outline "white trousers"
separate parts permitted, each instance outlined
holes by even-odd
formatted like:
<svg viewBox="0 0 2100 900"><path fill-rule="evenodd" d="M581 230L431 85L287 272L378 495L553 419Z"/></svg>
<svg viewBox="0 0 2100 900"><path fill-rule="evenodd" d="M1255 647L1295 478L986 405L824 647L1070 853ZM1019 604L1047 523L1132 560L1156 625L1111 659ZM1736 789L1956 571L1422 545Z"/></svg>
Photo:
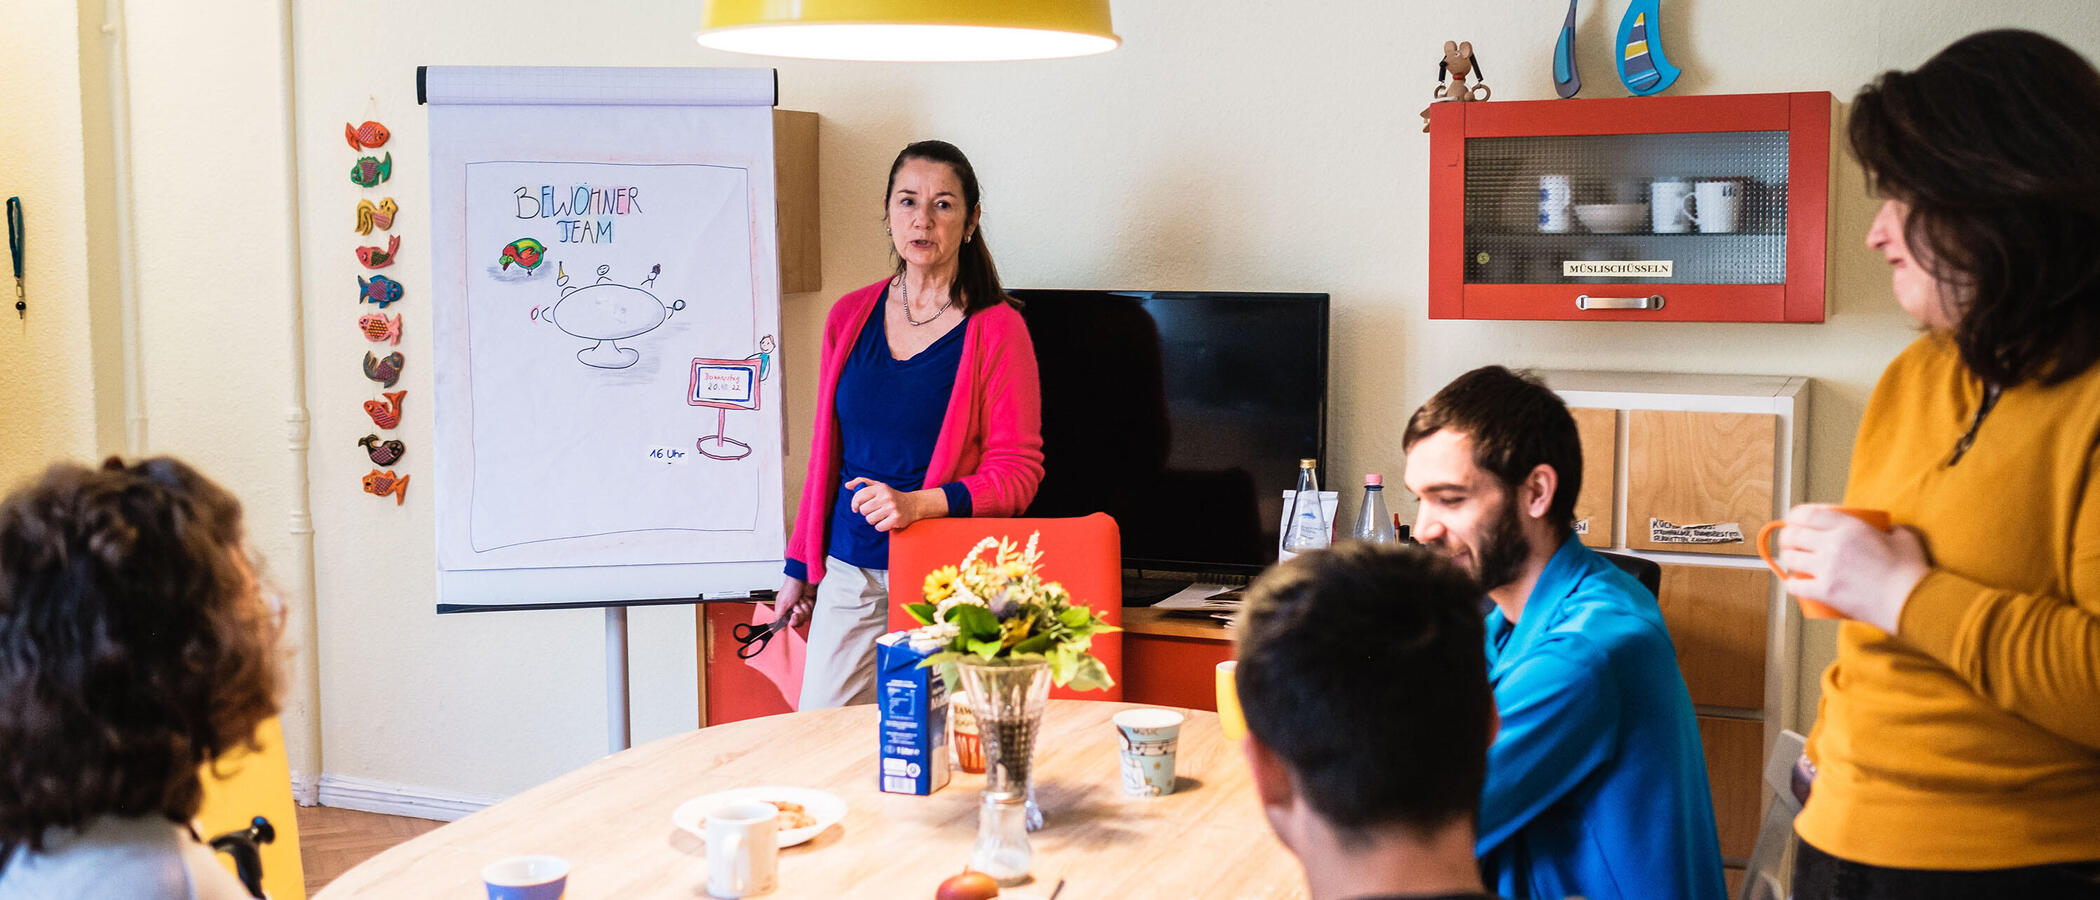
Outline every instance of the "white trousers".
<svg viewBox="0 0 2100 900"><path fill-rule="evenodd" d="M807 643L807 653L798 711L874 703L875 699L875 640L887 630L888 578L887 570L863 569L827 555L824 578L817 586Z"/></svg>

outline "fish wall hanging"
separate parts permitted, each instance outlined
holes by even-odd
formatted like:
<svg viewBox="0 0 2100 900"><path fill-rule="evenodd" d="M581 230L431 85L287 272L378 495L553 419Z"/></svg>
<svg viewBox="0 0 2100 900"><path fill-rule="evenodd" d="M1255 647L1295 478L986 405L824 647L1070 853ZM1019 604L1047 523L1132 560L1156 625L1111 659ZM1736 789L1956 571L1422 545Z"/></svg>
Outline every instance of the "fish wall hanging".
<svg viewBox="0 0 2100 900"><path fill-rule="evenodd" d="M364 409L377 427L390 430L396 427L400 421L403 399L408 391L403 390L382 393L388 401L384 403L374 400L364 401Z"/></svg>
<svg viewBox="0 0 2100 900"><path fill-rule="evenodd" d="M382 440L378 434L369 434L358 440L358 444L366 449L368 456L375 465L387 466L396 462L405 455L405 445L399 440Z"/></svg>
<svg viewBox="0 0 2100 900"><path fill-rule="evenodd" d="M405 489L411 476L397 476L393 470L382 471L376 468L362 478L363 491L382 498L392 493L399 507L405 500Z"/></svg>
<svg viewBox="0 0 2100 900"><path fill-rule="evenodd" d="M359 328L368 341L376 342L385 341L392 345L398 346L401 336L401 314L394 315L391 319L379 313L369 313L360 317L358 321Z"/></svg>
<svg viewBox="0 0 2100 900"><path fill-rule="evenodd" d="M350 181L362 187L372 187L389 180L391 169L391 155L389 151L383 161L370 156L361 157L353 165L350 175Z"/></svg>
<svg viewBox="0 0 2100 900"><path fill-rule="evenodd" d="M360 263L369 269L377 269L389 266L395 261L400 243L400 235L391 235L385 248L374 246L360 247L356 248L356 256Z"/></svg>
<svg viewBox="0 0 2100 900"><path fill-rule="evenodd" d="M346 123L346 138L352 150L377 149L386 144L390 137L390 131L378 121L367 121L355 126Z"/></svg>
<svg viewBox="0 0 2100 900"><path fill-rule="evenodd" d="M1582 84L1576 62L1575 49L1577 4L1578 0L1569 0L1567 16L1557 38L1552 61L1552 74L1555 91L1563 99L1574 97L1580 91Z"/></svg>
<svg viewBox="0 0 2100 900"><path fill-rule="evenodd" d="M389 196L376 205L368 200L359 200L356 209L356 222L353 229L359 234L368 235L376 228L383 231L389 230L399 209L396 201Z"/></svg>
<svg viewBox="0 0 2100 900"><path fill-rule="evenodd" d="M1631 0L1620 24L1615 57L1620 78L1630 92L1643 96L1656 94L1670 87L1680 75L1680 70L1669 62L1663 50L1659 17L1659 0Z"/></svg>
<svg viewBox="0 0 2100 900"><path fill-rule="evenodd" d="M505 246L501 251L500 268L506 270L513 264L519 265L529 274L544 262L545 247L540 241L528 237L516 240Z"/></svg>
<svg viewBox="0 0 2100 900"><path fill-rule="evenodd" d="M396 351L383 358L376 357L368 350L363 361L363 369L367 378L379 383L384 387L391 388L397 383L406 360L401 352Z"/></svg>
<svg viewBox="0 0 2100 900"><path fill-rule="evenodd" d="M360 303L372 303L377 305L383 310L393 302L399 301L405 295L405 290L400 283L382 275L375 275L369 279L358 277Z"/></svg>

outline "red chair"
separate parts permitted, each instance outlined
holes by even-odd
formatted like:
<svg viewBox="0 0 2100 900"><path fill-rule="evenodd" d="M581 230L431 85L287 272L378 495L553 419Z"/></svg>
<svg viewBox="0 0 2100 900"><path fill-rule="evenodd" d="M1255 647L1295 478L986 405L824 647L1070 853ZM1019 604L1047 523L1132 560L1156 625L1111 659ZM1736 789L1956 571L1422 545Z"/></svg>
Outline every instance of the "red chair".
<svg viewBox="0 0 2100 900"><path fill-rule="evenodd" d="M1120 531L1114 519L1103 512L1079 518L944 518L918 521L891 536L890 550L888 627L892 632L919 625L902 606L921 600L924 577L937 567L957 564L984 537L1002 537L1023 545L1039 531L1038 549L1043 553L1042 573L1046 580L1061 582L1077 602L1093 608L1111 625L1122 626ZM1123 633L1111 632L1094 636L1090 649L1117 683L1105 691L1076 691L1053 687L1052 698L1122 701L1123 697Z"/></svg>

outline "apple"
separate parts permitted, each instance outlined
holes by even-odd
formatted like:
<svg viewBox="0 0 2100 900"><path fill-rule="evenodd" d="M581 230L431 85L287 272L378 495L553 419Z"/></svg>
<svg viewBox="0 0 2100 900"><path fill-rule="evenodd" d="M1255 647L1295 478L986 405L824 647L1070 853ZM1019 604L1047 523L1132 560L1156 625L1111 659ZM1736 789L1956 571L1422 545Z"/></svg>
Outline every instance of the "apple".
<svg viewBox="0 0 2100 900"><path fill-rule="evenodd" d="M935 900L987 900L998 896L999 890L996 880L981 872L967 870L942 882L937 889Z"/></svg>

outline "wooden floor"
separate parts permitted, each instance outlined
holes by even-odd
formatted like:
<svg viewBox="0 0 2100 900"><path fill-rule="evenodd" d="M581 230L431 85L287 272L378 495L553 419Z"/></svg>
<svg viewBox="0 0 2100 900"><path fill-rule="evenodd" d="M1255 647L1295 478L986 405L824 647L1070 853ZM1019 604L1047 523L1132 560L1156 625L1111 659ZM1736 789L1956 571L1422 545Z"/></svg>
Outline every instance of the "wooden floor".
<svg viewBox="0 0 2100 900"><path fill-rule="evenodd" d="M344 872L384 850L441 826L445 822L317 806L297 808L301 858L306 889L309 897Z"/></svg>

